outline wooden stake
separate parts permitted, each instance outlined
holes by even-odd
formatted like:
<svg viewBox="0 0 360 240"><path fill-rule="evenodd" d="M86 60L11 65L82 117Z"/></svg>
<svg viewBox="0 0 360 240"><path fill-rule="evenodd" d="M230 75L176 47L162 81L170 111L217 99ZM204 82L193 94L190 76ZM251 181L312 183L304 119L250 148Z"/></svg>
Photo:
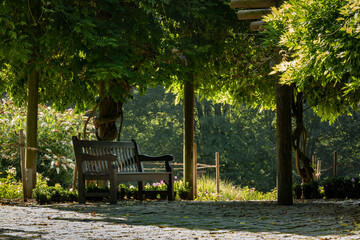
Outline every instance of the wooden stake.
<svg viewBox="0 0 360 240"><path fill-rule="evenodd" d="M20 157L21 171L23 187L23 197L25 201L25 196L26 188L25 190L26 184L24 184L26 179L25 178L25 148L24 136L23 129L20 129L20 134L19 132L20 138Z"/></svg>
<svg viewBox="0 0 360 240"><path fill-rule="evenodd" d="M195 187L194 198L198 197L197 196L197 146L195 142L193 146L195 148L193 149L194 155L194 178L193 176L194 182L194 189Z"/></svg>
<svg viewBox="0 0 360 240"><path fill-rule="evenodd" d="M314 171L313 175L313 179L316 180L316 170L315 172L316 166L316 157L314 154L312 157L312 164Z"/></svg>
<svg viewBox="0 0 360 240"><path fill-rule="evenodd" d="M321 160L318 160L317 165L317 181L320 181L321 171Z"/></svg>
<svg viewBox="0 0 360 240"><path fill-rule="evenodd" d="M334 159L333 174L335 178L337 175L337 151L334 151Z"/></svg>
<svg viewBox="0 0 360 240"><path fill-rule="evenodd" d="M72 191L75 191L76 190L77 174L78 170L77 172L77 165L75 161L75 164L73 176L73 180ZM78 133L78 136L77 136L80 141L81 139L81 133ZM85 136L84 134L84 138L85 140Z"/></svg>
<svg viewBox="0 0 360 240"><path fill-rule="evenodd" d="M217 195L219 198L220 194L220 171L219 156L219 152L216 152L215 156L216 160L216 175L217 191Z"/></svg>

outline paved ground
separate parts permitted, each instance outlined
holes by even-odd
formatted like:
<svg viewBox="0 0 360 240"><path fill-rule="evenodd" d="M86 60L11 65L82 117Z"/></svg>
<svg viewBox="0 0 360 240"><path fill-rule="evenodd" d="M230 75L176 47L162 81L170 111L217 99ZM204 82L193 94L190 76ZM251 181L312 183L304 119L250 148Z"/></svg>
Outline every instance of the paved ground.
<svg viewBox="0 0 360 240"><path fill-rule="evenodd" d="M115 205L110 205L106 203L78 204L34 205L20 206L0 205L0 239L130 239L134 240L149 239L240 239L360 239L360 201L348 201L336 202L319 201L315 202L295 202L293 206L279 206L273 202L209 202L177 201L173 202L161 201L142 202L136 201L122 201Z"/></svg>

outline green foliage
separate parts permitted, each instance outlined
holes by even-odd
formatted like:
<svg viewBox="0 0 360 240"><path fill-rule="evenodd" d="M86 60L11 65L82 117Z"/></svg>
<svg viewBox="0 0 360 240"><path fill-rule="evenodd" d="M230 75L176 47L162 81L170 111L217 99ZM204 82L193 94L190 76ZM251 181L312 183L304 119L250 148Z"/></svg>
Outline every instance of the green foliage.
<svg viewBox="0 0 360 240"><path fill-rule="evenodd" d="M37 183L35 189L33 190L32 197L40 204L60 203L61 202L72 202L77 201L78 197L78 195L76 191L72 191L66 190L59 185L61 184L57 184L54 186L48 186L46 179L44 178L40 175L38 175L37 178Z"/></svg>
<svg viewBox="0 0 360 240"><path fill-rule="evenodd" d="M303 91L310 106L314 108L317 113L325 118L333 119L343 113L347 113L349 106L357 109L359 98L360 56L358 52L360 48L359 33L360 21L358 17L360 10L360 2L347 0L289 0L278 9L274 9L271 15L266 18L267 24L268 41L283 48L287 54L281 63L275 67L275 71L280 72L283 83L290 84L295 84L299 91Z"/></svg>
<svg viewBox="0 0 360 240"><path fill-rule="evenodd" d="M12 169L6 170L6 177L4 178L0 178L0 198L7 199L16 199L21 198L23 194L22 187L22 183L18 182L15 177L16 175L16 171L14 168L10 168Z"/></svg>
<svg viewBox="0 0 360 240"><path fill-rule="evenodd" d="M326 177L323 181L319 182L315 181L308 184L303 184L302 186L296 183L293 187L294 193L294 198L300 199L303 191L304 199L319 199L317 198L331 199L335 198L340 199L356 198L356 199L360 198L360 178L358 177L352 178L354 177Z"/></svg>
<svg viewBox="0 0 360 240"><path fill-rule="evenodd" d="M188 196L190 192L190 187L188 182L185 182L181 180L174 182L174 188L177 195L180 199L188 199Z"/></svg>
<svg viewBox="0 0 360 240"><path fill-rule="evenodd" d="M0 7L0 92L6 91L18 104L24 103L26 96L26 76L35 68L40 74L39 84L40 96L40 102L45 104L50 103L62 110L74 103L77 109L83 110L88 107L94 107L98 101L99 91L98 86L99 82L105 83L104 96L109 96L116 100L125 100L129 89L137 85L142 92L148 84L153 85L169 80L166 74L157 74L163 71L157 60L162 50L160 45L163 41L163 26L160 22L159 7L163 6L163 1L115 1L111 0L97 1L47 1L41 0L29 2L21 1L10 1L2 0Z"/></svg>
<svg viewBox="0 0 360 240"><path fill-rule="evenodd" d="M235 107L228 104L217 104L213 102L196 98L195 107L195 142L197 143L198 163L209 164L213 165L215 152L220 152L221 178L231 180L234 184L253 187L263 191L269 191L275 187L276 163L275 121L273 112L241 106ZM133 92L134 98L126 104L124 109L125 115L122 139L127 140L133 138L137 140L143 153L154 155L173 154L176 162L182 162L183 122L183 106L181 102L175 106L176 97L172 92L166 93L163 88L149 89L146 95L141 96L137 92ZM214 175L213 169L206 169L206 171Z"/></svg>
<svg viewBox="0 0 360 240"><path fill-rule="evenodd" d="M205 175L197 180L197 184L198 182L197 195L196 200L203 201L216 200L225 201L242 200L246 201L251 200L265 200L272 201L276 199L276 190L271 190L273 191L267 193L263 193L259 191L254 188L245 187L241 187L234 185L230 182L226 181L220 181L220 193L221 194L217 195L217 188L216 181L217 180Z"/></svg>
<svg viewBox="0 0 360 240"><path fill-rule="evenodd" d="M312 183L303 184L302 186L302 190L305 198L308 199L315 199L322 198L322 194L320 193L320 189L319 182L315 181L310 182Z"/></svg>
<svg viewBox="0 0 360 240"><path fill-rule="evenodd" d="M304 199L316 199L323 198L324 196L324 194L323 187L318 184L320 183L316 181L312 181L312 182L304 184L294 184L293 189L294 198L297 199L301 199L303 195Z"/></svg>
<svg viewBox="0 0 360 240"><path fill-rule="evenodd" d="M244 200L267 200L271 201L276 199L276 189L272 190L271 192L265 193L259 191L254 188L245 187L241 187L234 185L230 182L226 181L221 181L220 186L220 193L219 197L216 193L216 180L207 175L200 178L198 178L197 197L195 200L200 201L216 201L221 200L221 201ZM181 200L186 200L188 196L190 189L189 184L184 182L183 180L175 180L174 185L174 189L176 193L176 199ZM132 185L120 185L119 190L119 199L137 199L137 188ZM167 189L167 185L163 182L155 182L151 184L146 184L144 189L147 191L162 191ZM162 196L158 195L147 195L146 197L149 199L165 199L166 195Z"/></svg>
<svg viewBox="0 0 360 240"><path fill-rule="evenodd" d="M38 138L37 171L50 180L48 184L53 185L60 182L63 186L70 186L72 182L73 170L75 166L73 149L71 141L71 137L82 131L83 125L82 115L75 114L73 109L68 109L62 113L58 112L51 108L40 104L38 118L39 123L38 130ZM14 146L0 146L2 153L0 156L0 171L4 173L7 168L11 166L17 169L16 178L18 181L21 175L20 170L20 151L18 147L14 147L20 145L19 131L25 127L26 110L23 106L19 108L14 106L14 102L6 98L2 98L0 103L0 143Z"/></svg>
<svg viewBox="0 0 360 240"><path fill-rule="evenodd" d="M323 183L324 189L324 193L326 198L339 198L343 199L348 198L360 198L360 179L359 177L353 178L338 177L335 177L331 178L326 178Z"/></svg>

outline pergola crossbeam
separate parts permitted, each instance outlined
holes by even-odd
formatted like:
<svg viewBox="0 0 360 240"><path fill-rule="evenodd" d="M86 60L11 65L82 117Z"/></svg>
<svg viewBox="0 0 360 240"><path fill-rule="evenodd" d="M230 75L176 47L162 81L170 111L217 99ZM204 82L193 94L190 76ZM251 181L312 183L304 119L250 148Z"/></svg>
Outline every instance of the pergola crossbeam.
<svg viewBox="0 0 360 240"><path fill-rule="evenodd" d="M231 8L269 8L275 6L276 2L275 0L231 0Z"/></svg>
<svg viewBox="0 0 360 240"><path fill-rule="evenodd" d="M244 20L257 19L261 19L263 16L268 14L271 13L271 9L269 8L265 9L258 9L244 10L240 10L237 12L237 16L239 20Z"/></svg>

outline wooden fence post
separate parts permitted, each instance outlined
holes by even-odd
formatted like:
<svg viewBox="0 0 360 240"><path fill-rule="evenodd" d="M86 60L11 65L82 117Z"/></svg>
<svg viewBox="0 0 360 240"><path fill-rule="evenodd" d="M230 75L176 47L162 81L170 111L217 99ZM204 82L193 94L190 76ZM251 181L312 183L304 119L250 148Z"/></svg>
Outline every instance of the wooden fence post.
<svg viewBox="0 0 360 240"><path fill-rule="evenodd" d="M333 173L334 177L336 177L337 173L337 151L334 151L334 158Z"/></svg>
<svg viewBox="0 0 360 240"><path fill-rule="evenodd" d="M197 196L197 146L195 142L193 145L193 146L194 162L193 160L194 164L194 178L193 176L194 182L194 190L195 188L194 194L194 198L198 197Z"/></svg>
<svg viewBox="0 0 360 240"><path fill-rule="evenodd" d="M317 165L317 181L320 181L321 171L321 160L318 160Z"/></svg>
<svg viewBox="0 0 360 240"><path fill-rule="evenodd" d="M25 190L26 184L24 184L26 180L25 177L25 149L24 134L23 129L20 129L19 135L20 137L20 158L21 174L23 186L23 197L25 200L25 196L26 188Z"/></svg>
<svg viewBox="0 0 360 240"><path fill-rule="evenodd" d="M75 191L76 190L77 176L77 171L78 173L77 168L76 160L75 159L75 164L73 176L73 180L72 191ZM78 136L77 136L80 141L81 139L81 133L78 133ZM84 138L85 140L85 137Z"/></svg>
<svg viewBox="0 0 360 240"><path fill-rule="evenodd" d="M316 180L317 179L316 176L316 170L315 172L316 168L316 157L314 154L312 157L312 164L314 171L313 175L313 179Z"/></svg>
<svg viewBox="0 0 360 240"><path fill-rule="evenodd" d="M216 160L216 175L217 191L217 195L219 199L220 193L220 171L219 156L219 152L216 152L215 156Z"/></svg>

